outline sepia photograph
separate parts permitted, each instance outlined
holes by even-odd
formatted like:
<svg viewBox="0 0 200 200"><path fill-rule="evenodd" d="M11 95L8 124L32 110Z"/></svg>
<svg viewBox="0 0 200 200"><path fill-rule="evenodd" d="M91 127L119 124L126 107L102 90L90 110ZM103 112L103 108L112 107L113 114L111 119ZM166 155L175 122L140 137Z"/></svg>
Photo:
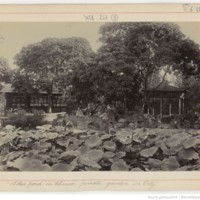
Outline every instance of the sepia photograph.
<svg viewBox="0 0 200 200"><path fill-rule="evenodd" d="M0 22L0 172L22 171L73 172L96 171L133 171L137 172L182 171L200 171L200 165L200 22L136 22Z"/></svg>

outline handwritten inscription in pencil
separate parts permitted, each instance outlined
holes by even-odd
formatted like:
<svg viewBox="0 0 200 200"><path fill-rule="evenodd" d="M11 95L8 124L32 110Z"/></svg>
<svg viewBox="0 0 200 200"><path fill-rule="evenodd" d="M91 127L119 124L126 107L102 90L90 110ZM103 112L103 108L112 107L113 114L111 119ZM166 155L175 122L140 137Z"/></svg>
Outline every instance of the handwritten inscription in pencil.
<svg viewBox="0 0 200 200"><path fill-rule="evenodd" d="M191 4L183 4L183 6L184 12L191 13L193 13L200 12L200 5L198 4L199 5Z"/></svg>
<svg viewBox="0 0 200 200"><path fill-rule="evenodd" d="M41 187L49 189L51 187L53 188L52 189L56 187L58 189L66 191L79 189L80 190L87 190L88 188L108 190L113 187L117 189L118 188L130 190L137 190L142 189L149 190L153 190L154 187L156 183L151 181L103 181L99 180L89 181L85 180L81 181L67 181L63 180L47 181L27 181L21 180L23 181L17 180L19 181L11 181L9 182L9 186L13 186L23 188L27 190L27 189L31 191L37 189L37 187Z"/></svg>

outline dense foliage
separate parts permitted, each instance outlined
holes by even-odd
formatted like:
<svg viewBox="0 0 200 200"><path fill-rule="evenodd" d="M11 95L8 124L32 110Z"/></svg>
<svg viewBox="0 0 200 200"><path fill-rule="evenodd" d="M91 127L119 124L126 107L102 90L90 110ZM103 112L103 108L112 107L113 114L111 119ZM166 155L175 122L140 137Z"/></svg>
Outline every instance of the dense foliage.
<svg viewBox="0 0 200 200"><path fill-rule="evenodd" d="M52 101L52 95L55 84L56 79L60 74L67 73L73 64L76 58L85 58L93 52L87 40L83 38L77 38L73 37L71 38L62 38L64 39L52 38L44 39L43 41L23 47L20 52L16 55L15 60L15 64L20 68L15 74L13 82L13 86L17 92L26 93L30 93L34 92L43 91L47 92L48 96L48 109L51 113Z"/></svg>
<svg viewBox="0 0 200 200"><path fill-rule="evenodd" d="M158 23L143 22L139 23L108 23L101 27L100 31L101 35L102 46L99 50L99 61L103 66L108 65L107 70L115 70L120 74L120 69L122 75L121 79L126 83L127 77L123 70L123 69L128 67L127 75L134 79L133 84L137 85L135 92L131 85L126 85L132 92L142 97L142 101L139 102L145 104L147 97L147 90L153 86L155 88L162 84L167 74L174 72L182 74L183 77L197 75L199 70L200 62L200 54L199 45L187 38L180 30L178 26L172 23ZM162 68L164 72L157 84L150 82L155 79L153 78ZM128 101L132 102L132 98L126 95L122 97ZM115 85L115 88L120 87L119 85ZM130 84L131 78L128 83Z"/></svg>
<svg viewBox="0 0 200 200"><path fill-rule="evenodd" d="M25 110L21 109L17 109L12 111L12 110L8 112L8 121L12 124L17 127L19 127L23 129L26 128L30 129L31 128L36 128L36 126L42 125L44 123L43 118L44 120L44 115L43 111L35 110L33 110L32 114L26 112Z"/></svg>
<svg viewBox="0 0 200 200"><path fill-rule="evenodd" d="M141 108L148 103L148 95L150 95L149 89L156 88L160 86L166 80L166 76L172 73L184 79L188 77L198 76L200 63L200 54L199 45L187 38L180 30L178 26L172 23L139 23L107 23L100 28L101 39L102 45L96 54L88 59L77 59L69 74L63 76L60 80L67 85L71 85L65 91L68 98L72 96L72 103L76 109L79 107L86 107L88 103L111 105L115 108L117 104L123 105L125 110L133 110L137 107Z"/></svg>

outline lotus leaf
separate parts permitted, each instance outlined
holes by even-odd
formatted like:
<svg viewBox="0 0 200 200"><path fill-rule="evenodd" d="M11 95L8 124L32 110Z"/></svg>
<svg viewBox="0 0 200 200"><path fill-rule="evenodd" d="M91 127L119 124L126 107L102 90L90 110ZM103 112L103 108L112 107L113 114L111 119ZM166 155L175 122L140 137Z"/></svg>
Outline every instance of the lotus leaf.
<svg viewBox="0 0 200 200"><path fill-rule="evenodd" d="M89 140L86 140L85 144L91 148L98 146L99 146L102 142L101 138L95 135L91 136L87 139Z"/></svg>
<svg viewBox="0 0 200 200"><path fill-rule="evenodd" d="M141 128L137 128L139 129L134 130L133 139L132 137L133 141L134 141L138 143L144 142L149 136L149 132Z"/></svg>
<svg viewBox="0 0 200 200"><path fill-rule="evenodd" d="M199 158L199 157L198 153L194 151L195 150L191 148L189 149L181 149L178 154L179 159L182 160L190 161L191 160L198 160Z"/></svg>
<svg viewBox="0 0 200 200"><path fill-rule="evenodd" d="M79 162L84 165L90 167L96 168L100 169L101 167L98 163L85 157L81 157L80 159L79 157Z"/></svg>
<svg viewBox="0 0 200 200"><path fill-rule="evenodd" d="M115 158L118 159L123 158L121 157L125 157L126 153L127 152L121 151L119 153L118 151L115 155Z"/></svg>
<svg viewBox="0 0 200 200"><path fill-rule="evenodd" d="M23 135L27 133L29 133L24 131L25 130L20 130L16 132L18 133L16 134Z"/></svg>
<svg viewBox="0 0 200 200"><path fill-rule="evenodd" d="M63 126L55 126L54 129L54 131L58 132L62 132L65 131L65 127Z"/></svg>
<svg viewBox="0 0 200 200"><path fill-rule="evenodd" d="M166 143L169 148L173 148L181 144L182 140L180 137L181 136L176 135L174 136L173 136L168 139L167 139Z"/></svg>
<svg viewBox="0 0 200 200"><path fill-rule="evenodd" d="M101 132L96 131L92 130L88 130L87 133L87 135L91 136L92 135L99 135L100 137L101 133ZM103 134L104 135L105 135L104 131Z"/></svg>
<svg viewBox="0 0 200 200"><path fill-rule="evenodd" d="M85 169L87 171L99 171L99 168L94 167L90 167L86 166Z"/></svg>
<svg viewBox="0 0 200 200"><path fill-rule="evenodd" d="M79 139L85 140L89 138L91 136L87 135L81 135L80 134Z"/></svg>
<svg viewBox="0 0 200 200"><path fill-rule="evenodd" d="M1 166L0 164L0 171L5 171L5 169L6 171L5 166Z"/></svg>
<svg viewBox="0 0 200 200"><path fill-rule="evenodd" d="M20 134L18 138L23 139L31 140L31 139L35 138L35 135L33 133L29 132L25 132L22 134Z"/></svg>
<svg viewBox="0 0 200 200"><path fill-rule="evenodd" d="M140 155L143 157L147 157L145 158L151 157L155 155L158 149L158 148L154 146L155 147L153 147L146 149L142 150L140 153Z"/></svg>
<svg viewBox="0 0 200 200"><path fill-rule="evenodd" d="M97 161L101 160L103 155L103 151L101 150L97 150L93 149L95 150L90 150L86 155L86 157L90 159L90 160Z"/></svg>
<svg viewBox="0 0 200 200"><path fill-rule="evenodd" d="M111 169L113 171L128 171L129 169L129 168L126 163L122 160L118 160L120 161L116 161L112 164Z"/></svg>
<svg viewBox="0 0 200 200"><path fill-rule="evenodd" d="M181 144L182 144L185 139L188 139L189 135L187 133L181 132L177 132L179 133L176 133L170 137L168 138L166 142L168 147L173 148Z"/></svg>
<svg viewBox="0 0 200 200"><path fill-rule="evenodd" d="M6 143L8 144L3 145L0 150L0 154L3 155L8 155L6 154L10 153L11 149L10 143Z"/></svg>
<svg viewBox="0 0 200 200"><path fill-rule="evenodd" d="M2 137L6 135L8 133L1 131L0 132L0 136Z"/></svg>
<svg viewBox="0 0 200 200"><path fill-rule="evenodd" d="M194 167L192 166L184 166L179 168L175 171L188 171L193 170Z"/></svg>
<svg viewBox="0 0 200 200"><path fill-rule="evenodd" d="M60 159L65 160L72 160L78 156L79 154L79 152L77 151L65 151L67 152L63 152L60 157Z"/></svg>
<svg viewBox="0 0 200 200"><path fill-rule="evenodd" d="M66 149L69 151L74 151L78 150L78 148L79 146L74 144L70 144L68 148Z"/></svg>
<svg viewBox="0 0 200 200"><path fill-rule="evenodd" d="M22 151L15 151L17 152L12 152L10 153L2 160L3 162L8 161L12 161L19 157L24 155L24 152Z"/></svg>
<svg viewBox="0 0 200 200"><path fill-rule="evenodd" d="M6 125L5 128L5 130L10 131L12 131L16 129L16 127L12 125Z"/></svg>
<svg viewBox="0 0 200 200"><path fill-rule="evenodd" d="M61 140L60 137L57 141L57 145L58 143L59 145L67 148L68 147L72 144L76 143L77 141L78 144L83 142L81 141L80 141L77 139L73 137L69 137L65 139L62 138Z"/></svg>
<svg viewBox="0 0 200 200"><path fill-rule="evenodd" d="M12 133L8 133L3 137L1 138L0 143L0 147L12 141L19 136L17 134L16 132L10 132Z"/></svg>
<svg viewBox="0 0 200 200"><path fill-rule="evenodd" d="M170 155L168 156L174 155L178 153L182 147L180 144L177 146L173 148L168 148L165 143L162 143L161 147L160 147L164 155Z"/></svg>
<svg viewBox="0 0 200 200"><path fill-rule="evenodd" d="M101 166L105 169L106 168L108 170L110 170L110 168L113 162L113 160L108 158L104 158L99 162Z"/></svg>
<svg viewBox="0 0 200 200"><path fill-rule="evenodd" d="M142 169L137 167L138 168L132 168L131 171L144 171Z"/></svg>
<svg viewBox="0 0 200 200"><path fill-rule="evenodd" d="M75 140L73 144L78 147L79 146L83 144L84 142L84 140L80 140L80 139L76 141Z"/></svg>
<svg viewBox="0 0 200 200"><path fill-rule="evenodd" d="M2 162L5 158L4 156L0 156L0 164L1 166Z"/></svg>
<svg viewBox="0 0 200 200"><path fill-rule="evenodd" d="M83 155L86 154L90 149L88 146L81 146L78 150L82 156Z"/></svg>
<svg viewBox="0 0 200 200"><path fill-rule="evenodd" d="M58 151L58 149L52 149L49 153L48 155L52 157L59 158L60 154Z"/></svg>
<svg viewBox="0 0 200 200"><path fill-rule="evenodd" d="M192 137L193 138L190 138L186 140L183 142L183 147L186 149L190 149L188 148L195 147L197 143L197 142L196 138Z"/></svg>
<svg viewBox="0 0 200 200"><path fill-rule="evenodd" d="M51 148L52 147L51 143L50 143L43 141L37 141L39 142L35 142L34 147L37 149L42 149L40 150L44 149L42 150L47 150Z"/></svg>
<svg viewBox="0 0 200 200"><path fill-rule="evenodd" d="M32 151L28 151L24 153L25 156L29 158L34 158L34 157L39 155L39 150L30 150Z"/></svg>
<svg viewBox="0 0 200 200"><path fill-rule="evenodd" d="M68 147L69 143L69 141L68 140L59 138L59 139L56 140L56 143L61 146L66 147Z"/></svg>
<svg viewBox="0 0 200 200"><path fill-rule="evenodd" d="M47 131L51 129L52 127L52 125L46 124L45 125L39 126L36 127L37 130Z"/></svg>
<svg viewBox="0 0 200 200"><path fill-rule="evenodd" d="M58 164L55 164L53 165L51 170L54 171L73 171L71 170L72 168L70 164L56 163Z"/></svg>
<svg viewBox="0 0 200 200"><path fill-rule="evenodd" d="M24 148L22 149L26 148L27 149L32 147L33 143L32 144L31 139L27 138L29 139L21 139L19 144L16 146L19 148Z"/></svg>
<svg viewBox="0 0 200 200"><path fill-rule="evenodd" d="M113 136L110 134L105 134L101 136L101 140L108 140Z"/></svg>
<svg viewBox="0 0 200 200"><path fill-rule="evenodd" d="M160 167L162 163L161 161L157 159L149 158L148 161L149 166L152 168L160 168Z"/></svg>
<svg viewBox="0 0 200 200"><path fill-rule="evenodd" d="M24 157L25 158L19 158L15 160L12 162L8 162L7 165L8 167L15 168L21 171L49 171L52 169L48 166L50 165L44 164L39 160L31 158L32 159L28 158Z"/></svg>
<svg viewBox="0 0 200 200"><path fill-rule="evenodd" d="M121 143L125 145L130 144L132 143L133 133L127 130L122 129L122 130L117 132L116 135L116 139Z"/></svg>
<svg viewBox="0 0 200 200"><path fill-rule="evenodd" d="M73 137L70 136L68 139L69 143L74 143L79 141L77 138Z"/></svg>
<svg viewBox="0 0 200 200"><path fill-rule="evenodd" d="M74 159L73 160L70 164L71 170L72 172L78 165L78 157Z"/></svg>
<svg viewBox="0 0 200 200"><path fill-rule="evenodd" d="M178 162L177 158L174 156L170 156L172 157L166 158L162 161L161 169L165 171L173 171L179 168L180 164Z"/></svg>
<svg viewBox="0 0 200 200"><path fill-rule="evenodd" d="M103 158L113 158L115 155L115 153L108 151L103 154Z"/></svg>
<svg viewBox="0 0 200 200"><path fill-rule="evenodd" d="M48 156L44 155L41 155L39 160L41 160L41 161L50 165L54 164L58 162L58 157L54 157L47 155Z"/></svg>
<svg viewBox="0 0 200 200"><path fill-rule="evenodd" d="M116 144L114 142L110 141L105 141L103 145L103 148L109 151L115 151L116 149Z"/></svg>
<svg viewBox="0 0 200 200"><path fill-rule="evenodd" d="M38 140L45 138L46 138L46 132L38 130L38 131L31 136L33 139Z"/></svg>
<svg viewBox="0 0 200 200"><path fill-rule="evenodd" d="M50 140L58 138L59 134L55 132L48 132L46 136L46 138L50 139Z"/></svg>
<svg viewBox="0 0 200 200"><path fill-rule="evenodd" d="M87 135L87 131L86 130L74 129L73 128L73 133L79 135Z"/></svg>

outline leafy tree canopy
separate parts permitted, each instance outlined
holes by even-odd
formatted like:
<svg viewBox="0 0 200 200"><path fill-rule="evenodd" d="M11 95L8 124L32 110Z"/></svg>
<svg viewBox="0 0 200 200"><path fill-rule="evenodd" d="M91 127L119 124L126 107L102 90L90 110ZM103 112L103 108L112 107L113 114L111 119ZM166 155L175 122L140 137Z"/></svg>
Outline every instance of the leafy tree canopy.
<svg viewBox="0 0 200 200"><path fill-rule="evenodd" d="M122 70L124 66L129 66L129 71L128 76L132 77L134 83L129 88L132 92L139 93L138 96L142 95L144 104L147 100L147 92L150 86L149 81L163 68L165 72L158 82L158 84L153 87L159 87L165 80L166 74L176 70L176 73L181 73L184 77L193 75L197 75L200 64L200 53L199 46L185 36L180 30L178 26L172 23L160 23L142 22L140 23L108 23L102 26L100 30L102 46L99 50L100 55L99 59L100 67L102 62L108 66L106 70L119 70L118 73L123 73L123 71L120 72L120 67ZM138 90L133 90L134 87L139 88ZM128 78L124 76L124 82ZM126 95L125 98L129 99ZM122 85L118 85L119 88Z"/></svg>
<svg viewBox="0 0 200 200"><path fill-rule="evenodd" d="M10 83L11 82L12 72L12 71L9 66L8 62L4 57L0 57L0 82Z"/></svg>
<svg viewBox="0 0 200 200"><path fill-rule="evenodd" d="M46 91L49 97L49 111L51 108L51 101L52 103L51 97L53 90L54 83L56 79L59 75L63 73L67 73L77 58L84 58L91 54L92 50L87 39L82 38L71 37L73 38L62 38L60 39L56 38L52 38L44 39L43 41L23 47L20 52L16 55L15 60L15 65L19 66L19 70L13 82L13 86L17 89L24 92L28 93L34 90L41 90ZM23 86L27 82L30 87Z"/></svg>

